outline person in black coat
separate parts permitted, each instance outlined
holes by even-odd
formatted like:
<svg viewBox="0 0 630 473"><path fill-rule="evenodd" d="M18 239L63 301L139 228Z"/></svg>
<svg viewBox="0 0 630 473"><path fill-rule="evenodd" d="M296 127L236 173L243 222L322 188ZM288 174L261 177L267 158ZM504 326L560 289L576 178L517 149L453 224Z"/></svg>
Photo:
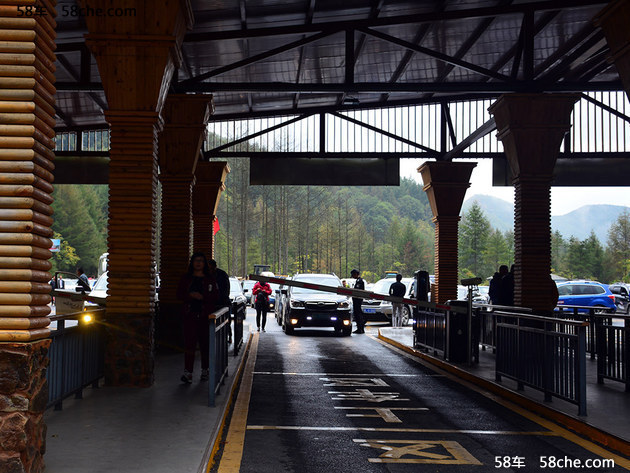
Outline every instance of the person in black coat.
<svg viewBox="0 0 630 473"><path fill-rule="evenodd" d="M362 303L363 299L359 298L353 298L353 314L354 318L357 328L354 334L361 334L365 333L364 326L365 328L365 317L362 310ZM364 290L365 288L365 284L364 280L360 276L360 272L356 269L351 270L351 276L355 281L354 288Z"/></svg>

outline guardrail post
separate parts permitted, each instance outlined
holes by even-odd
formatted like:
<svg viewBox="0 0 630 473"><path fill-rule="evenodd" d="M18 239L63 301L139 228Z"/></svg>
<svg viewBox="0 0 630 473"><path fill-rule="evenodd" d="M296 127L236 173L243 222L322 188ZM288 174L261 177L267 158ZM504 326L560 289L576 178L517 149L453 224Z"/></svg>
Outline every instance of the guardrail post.
<svg viewBox="0 0 630 473"><path fill-rule="evenodd" d="M66 375L65 377L66 369L65 363L66 355L66 351L65 346L66 342L65 337L65 320L58 320L57 323L57 331L59 331L59 335L58 338L62 345L60 356L60 367L61 367L59 371L60 375L59 386L61 386L61 392L64 393L66 392ZM61 411L63 407L61 398L54 406L54 410Z"/></svg>
<svg viewBox="0 0 630 473"><path fill-rule="evenodd" d="M625 391L630 393L630 319L626 318L624 321L624 329L622 333L622 347L624 359L623 360L623 370L625 374Z"/></svg>
<svg viewBox="0 0 630 473"><path fill-rule="evenodd" d="M554 329L546 322L544 323L543 342L543 351L544 355L543 362L543 376L544 396L544 400L548 402L552 402L553 378L553 371L555 364L555 358L553 339L550 339L549 332Z"/></svg>
<svg viewBox="0 0 630 473"><path fill-rule="evenodd" d="M595 359L596 355L596 346L597 335L595 331L596 322L595 324L596 317L594 309L589 309L589 325L588 330L589 334L590 356L591 359Z"/></svg>
<svg viewBox="0 0 630 473"><path fill-rule="evenodd" d="M595 325L594 329L597 331L596 342L597 362L597 384L604 384L605 365L607 356L606 355L605 330L602 318L598 317L595 320Z"/></svg>
<svg viewBox="0 0 630 473"><path fill-rule="evenodd" d="M209 370L208 393L208 407L215 407L215 398L216 368L216 336L215 332L216 328L216 320L214 317L210 317L209 322Z"/></svg>
<svg viewBox="0 0 630 473"><path fill-rule="evenodd" d="M586 389L586 327L581 325L578 329L577 357L576 362L576 370L575 374L577 386L578 415L583 416L587 416Z"/></svg>

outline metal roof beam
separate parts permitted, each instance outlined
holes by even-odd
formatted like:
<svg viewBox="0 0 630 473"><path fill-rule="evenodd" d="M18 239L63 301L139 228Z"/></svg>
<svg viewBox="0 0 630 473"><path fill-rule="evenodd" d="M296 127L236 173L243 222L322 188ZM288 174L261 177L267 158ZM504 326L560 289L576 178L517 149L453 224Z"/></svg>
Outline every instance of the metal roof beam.
<svg viewBox="0 0 630 473"><path fill-rule="evenodd" d="M428 152L438 154L437 151L425 146L392 133L386 131L382 129L368 124L337 112L331 112L331 115L367 129L374 132L381 134L387 137L401 142L402 143L421 149Z"/></svg>
<svg viewBox="0 0 630 473"><path fill-rule="evenodd" d="M405 48L434 58L451 65L457 66L482 75L491 78L504 81L512 80L507 76L468 62L415 44L372 29L362 28L358 31L360 31L388 42L401 46Z"/></svg>
<svg viewBox="0 0 630 473"><path fill-rule="evenodd" d="M497 128L493 117L486 122L465 138L448 152L442 156L442 160L450 161L454 158L461 157L464 151L474 143Z"/></svg>
<svg viewBox="0 0 630 473"><path fill-rule="evenodd" d="M237 69L274 56L300 47L301 46L314 42L331 35L335 33L335 31L331 32L324 32L301 39L253 56L225 66L220 67L179 83L178 86L184 86L201 82L209 78Z"/></svg>
<svg viewBox="0 0 630 473"><path fill-rule="evenodd" d="M257 82L236 83L232 82L205 82L193 84L179 83L175 89L178 93L215 93L220 92L263 93L267 92L304 93L326 93L330 94L347 93L411 93L415 94L432 93L492 94L497 95L504 93L519 92L526 93L609 91L620 91L624 90L620 80L612 81L566 81L558 82L536 81L489 82L435 82L395 83L356 82L352 84L338 83L329 83L323 84L313 83ZM74 92L94 92L103 91L102 83L74 83L60 82L56 84L57 91ZM418 97L409 98L409 103L414 103ZM432 102L441 102L437 99Z"/></svg>
<svg viewBox="0 0 630 473"><path fill-rule="evenodd" d="M549 0L545 1L524 3L511 5L433 12L410 15L374 18L370 19L315 23L308 25L287 25L275 27L259 28L254 28L246 30L234 30L197 33L190 33L184 38L184 42L195 42L282 35L303 34L315 32L344 30L350 28L366 28L416 23L427 23L440 21L475 18L492 17L514 14L523 14L529 11L539 12L544 11L556 11L564 9L574 9L606 5L607 1L587 0Z"/></svg>

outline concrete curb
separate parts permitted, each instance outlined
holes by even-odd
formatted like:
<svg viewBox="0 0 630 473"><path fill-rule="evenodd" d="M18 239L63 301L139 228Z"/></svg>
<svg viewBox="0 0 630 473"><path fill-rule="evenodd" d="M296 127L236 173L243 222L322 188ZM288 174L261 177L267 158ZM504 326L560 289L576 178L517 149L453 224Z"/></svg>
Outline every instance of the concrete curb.
<svg viewBox="0 0 630 473"><path fill-rule="evenodd" d="M559 424L568 429L594 442L617 451L625 455L630 455L630 442L600 429L579 419L537 402L519 394L499 384L474 375L449 363L419 351L383 335L379 328L378 339L418 358L431 365L430 368L435 367L455 375L459 378L465 380L514 403L528 410Z"/></svg>
<svg viewBox="0 0 630 473"><path fill-rule="evenodd" d="M229 391L225 405L214 407L223 409L223 413L217 420L212 431L213 433L206 448L199 467L197 473L208 473L214 465L215 457L220 445L220 441L230 412L238 392L237 388L241 380L245 363L248 357L253 337L251 331L247 331L247 341L243 346L237 370L228 387Z"/></svg>

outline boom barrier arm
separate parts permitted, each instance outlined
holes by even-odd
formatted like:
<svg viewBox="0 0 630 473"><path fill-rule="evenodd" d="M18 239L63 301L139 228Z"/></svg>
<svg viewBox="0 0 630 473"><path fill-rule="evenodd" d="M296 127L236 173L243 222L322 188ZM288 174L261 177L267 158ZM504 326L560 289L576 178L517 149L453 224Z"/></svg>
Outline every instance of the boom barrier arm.
<svg viewBox="0 0 630 473"><path fill-rule="evenodd" d="M351 288L326 286L312 283L296 281L283 278L255 275L251 274L248 279L263 282L273 283L286 286L297 287L342 295L355 298L380 300L406 304L428 309L438 309L462 313L468 313L467 309L463 307L458 307L406 298L397 297L375 293L369 291Z"/></svg>

